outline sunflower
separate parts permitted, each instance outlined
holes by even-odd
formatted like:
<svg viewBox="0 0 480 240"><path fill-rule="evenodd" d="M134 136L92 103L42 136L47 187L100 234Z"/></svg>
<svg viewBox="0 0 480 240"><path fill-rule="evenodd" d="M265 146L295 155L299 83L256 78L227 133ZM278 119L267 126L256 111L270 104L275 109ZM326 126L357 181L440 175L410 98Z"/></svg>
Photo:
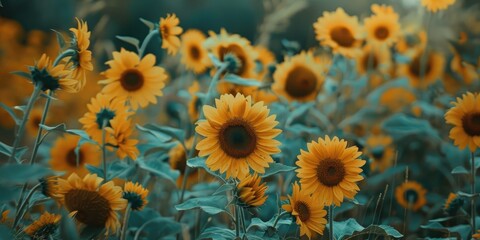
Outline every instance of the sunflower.
<svg viewBox="0 0 480 240"><path fill-rule="evenodd" d="M316 38L320 43L322 45L331 47L335 53L338 53L347 57L352 57L357 54L362 43L362 38L361 34L362 28L358 22L358 18L355 16L350 16L341 8L337 8L335 12L324 12L322 17L318 18L317 22L313 26L316 34Z"/></svg>
<svg viewBox="0 0 480 240"><path fill-rule="evenodd" d="M106 121L106 127L110 127L113 120L120 119L127 119L134 112L130 112L128 107L124 103L124 102L117 98L111 98L99 92L95 97L91 99L91 103L87 105L88 111L79 121L83 126L83 128L92 139L98 143L102 142L102 126ZM107 143L108 142L109 138L106 138Z"/></svg>
<svg viewBox="0 0 480 240"><path fill-rule="evenodd" d="M206 38L205 34L198 30L194 29L190 29L183 34L181 38L182 39L182 43L180 51L182 56L181 61L185 65L187 69L193 70L197 74L203 73L207 68L211 66L211 62L208 56L208 52L202 45Z"/></svg>
<svg viewBox="0 0 480 240"><path fill-rule="evenodd" d="M290 101L298 101L303 102L315 100L316 96L322 88L324 81L325 68L317 63L311 52L304 52L287 59L282 63L278 65L273 76L274 82L271 89L276 93L285 97Z"/></svg>
<svg viewBox="0 0 480 240"><path fill-rule="evenodd" d="M418 183L414 181L408 181L397 187L395 191L395 197L398 203L403 207L410 210L417 211L426 204L427 200L426 199L426 191L423 186Z"/></svg>
<svg viewBox="0 0 480 240"><path fill-rule="evenodd" d="M394 147L393 149L392 144L393 141L391 137L386 135L373 135L367 139L365 149L365 154L371 159L370 166L372 172L378 171L379 172L383 172L392 166L395 155Z"/></svg>
<svg viewBox="0 0 480 240"><path fill-rule="evenodd" d="M92 56L92 52L88 48L90 44L90 34L87 23L82 20L76 18L77 24L77 28L70 28L70 30L73 34L71 48L76 51L76 54L67 60L67 61L72 63L73 73L73 77L78 80L78 84L77 88L81 89L85 86L86 82L86 71L93 71Z"/></svg>
<svg viewBox="0 0 480 240"><path fill-rule="evenodd" d="M133 128L132 125L131 120L118 119L110 121L112 122L111 128L107 128L107 130L112 136L111 140L108 142L113 145L117 148L116 154L119 158L123 159L127 156L134 160L136 160L140 153L136 145L140 142L136 139L130 138L133 132Z"/></svg>
<svg viewBox="0 0 480 240"><path fill-rule="evenodd" d="M57 180L58 177L56 176L50 176L48 177L44 177L40 179L39 180L41 187L41 192L44 196L54 198L56 193L58 189Z"/></svg>
<svg viewBox="0 0 480 240"><path fill-rule="evenodd" d="M474 81L479 79L479 75L473 65L463 62L462 58L461 58L460 54L456 53L454 53L453 57L450 63L450 67L452 71L458 74L464 82L468 85L472 84Z"/></svg>
<svg viewBox="0 0 480 240"><path fill-rule="evenodd" d="M276 60L275 56L271 51L264 47L260 46L255 46L254 49L257 53L256 66L256 71L259 77L259 79L264 79L267 74L268 74L270 70L269 68L275 64Z"/></svg>
<svg viewBox="0 0 480 240"><path fill-rule="evenodd" d="M399 16L395 12L391 6L372 4L371 9L374 14L364 20L364 24L366 33L366 38L369 43L375 46L379 47L384 45L389 47L396 42L400 34L400 29Z"/></svg>
<svg viewBox="0 0 480 240"><path fill-rule="evenodd" d="M477 233L472 235L472 238L475 239L480 239L480 230L477 230Z"/></svg>
<svg viewBox="0 0 480 240"><path fill-rule="evenodd" d="M51 61L49 57L44 53L38 62L36 62L35 66L29 67L31 77L34 84L41 84L41 89L44 91L50 90L51 91L59 90L63 90L67 92L73 93L78 91L77 87L76 89L77 80L71 78L71 71L65 68L66 65L60 64L53 66Z"/></svg>
<svg viewBox="0 0 480 240"><path fill-rule="evenodd" d="M51 159L49 163L52 169L56 171L62 171L66 172L65 175L69 175L74 172L80 176L83 176L88 173L86 166L86 164L97 166L100 164L100 149L95 145L88 143L82 144L78 150L78 155L75 151L80 140L80 137L75 135L65 135L56 140L50 151Z"/></svg>
<svg viewBox="0 0 480 240"><path fill-rule="evenodd" d="M293 185L293 194L288 196L289 202L290 203L282 205L282 207L285 211L289 212L296 218L296 222L300 227L300 236L306 235L310 239L312 235L312 231L322 235L326 225L327 221L325 218L327 212L324 208L324 204L319 204L320 201L317 197L307 193L306 191L302 191L298 183L296 181Z"/></svg>
<svg viewBox="0 0 480 240"><path fill-rule="evenodd" d="M249 167L258 173L264 173L269 164L273 162L271 154L280 153L279 145L281 143L273 138L280 134L282 130L273 128L279 123L275 119L276 115L269 115L269 109L261 102L253 104L250 96L246 97L241 94L234 95L226 94L215 100L217 107L207 106L202 107L207 121L200 121L195 129L197 133L207 138L202 140L196 145L196 149L199 150L199 157L208 156L206 164L213 172L218 170L222 173L226 173L227 178L249 174Z"/></svg>
<svg viewBox="0 0 480 240"><path fill-rule="evenodd" d="M417 88L425 88L429 86L434 83L442 77L444 65L445 61L443 56L439 53L433 51L426 53L420 48L416 50L410 63L406 64L401 64L399 67L399 73L400 75L408 77L410 81L410 85Z"/></svg>
<svg viewBox="0 0 480 240"><path fill-rule="evenodd" d="M168 55L175 55L180 47L181 43L178 37L184 30L180 27L178 25L180 21L175 14L167 14L167 18L161 18L159 24L159 32L161 33L162 43L162 48L167 49Z"/></svg>
<svg viewBox="0 0 480 240"><path fill-rule="evenodd" d="M187 153L181 143L176 145L176 146L170 149L169 153L169 161L171 168L179 171L180 175L177 181L177 187L181 187L187 166ZM206 175L206 173L198 168L191 168L188 177L186 184L186 188L189 189L195 184L198 183L199 179L204 175ZM185 143L186 148L189 150L193 147L193 138L189 138ZM195 149L194 157L198 156L198 150Z"/></svg>
<svg viewBox="0 0 480 240"><path fill-rule="evenodd" d="M164 69L155 65L156 57L152 54L147 54L144 58L140 59L138 55L134 52L128 51L122 48L120 52L113 52L113 60L105 62L111 67L102 74L108 79L100 81L101 84L106 84L102 91L105 94L111 97L116 97L122 100L128 100L135 111L139 106L143 108L147 106L150 103L157 104L156 96L162 96L163 94L161 90L164 88L167 77Z"/></svg>
<svg viewBox="0 0 480 240"><path fill-rule="evenodd" d="M33 137L37 135L38 131L40 128L39 124L40 124L42 118L43 112L43 110L39 108L34 108L31 112L27 122L26 129L28 134Z"/></svg>
<svg viewBox="0 0 480 240"><path fill-rule="evenodd" d="M417 30L411 28L407 28L407 30L404 30L403 36L399 38L395 46L395 48L397 52L405 54L410 51L414 51L419 48L424 49L426 48L428 37L426 31L415 31Z"/></svg>
<svg viewBox="0 0 480 240"><path fill-rule="evenodd" d="M148 203L147 196L149 192L147 189L143 188L143 186L138 183L128 182L126 182L124 187L123 198L127 200L130 205L132 210L137 211L139 211L143 209Z"/></svg>
<svg viewBox="0 0 480 240"><path fill-rule="evenodd" d="M455 0L422 0L421 2L422 6L426 7L427 9L428 10L432 12L436 12L440 10L444 10L448 8L451 5L455 3Z"/></svg>
<svg viewBox="0 0 480 240"><path fill-rule="evenodd" d="M106 227L106 235L110 232L116 233L120 225L116 211L123 210L127 204L127 200L122 197L123 196L121 187L115 186L112 181L102 184L103 179L94 174L87 174L82 180L77 174L72 173L67 180L58 178L58 188L57 197L61 204L65 206L67 210L71 212L70 215L74 216L77 221L91 227Z"/></svg>
<svg viewBox="0 0 480 240"><path fill-rule="evenodd" d="M50 239L50 236L53 235L58 227L61 216L59 215L53 214L46 212L40 216L40 218L35 221L24 229L24 232L33 240L39 240Z"/></svg>
<svg viewBox="0 0 480 240"><path fill-rule="evenodd" d="M266 183L261 183L261 178L256 174L251 175L250 174L240 177L240 181L237 186L237 196L239 200L241 205L245 207L258 207L264 204L268 196L264 195L267 189Z"/></svg>
<svg viewBox="0 0 480 240"><path fill-rule="evenodd" d="M407 89L400 87L393 87L384 91L380 96L379 101L380 105L387 107L390 111L395 112L402 110L404 107L412 103L416 100L414 93Z"/></svg>
<svg viewBox="0 0 480 240"><path fill-rule="evenodd" d="M388 49L384 49L377 47L373 47L370 45L365 45L362 50L361 54L357 55L356 60L356 64L357 70L359 74L366 74L370 71L372 71L387 74L391 66L391 54Z"/></svg>
<svg viewBox="0 0 480 240"><path fill-rule="evenodd" d="M314 141L307 144L308 151L301 150L301 154L297 156L298 160L295 164L301 168L296 170L300 182L305 191L318 197L320 201L326 205L330 205L334 204L339 206L346 196L346 198L353 199L357 192L360 190L356 183L364 178L359 174L363 171L361 167L367 162L358 158L361 154L356 146L348 147L346 141L337 137L331 138L325 135L325 139L319 138L318 143Z"/></svg>
<svg viewBox="0 0 480 240"><path fill-rule="evenodd" d="M451 216L455 215L459 209L463 206L464 202L464 199L456 194L454 193L450 193L446 201L445 200L444 209L445 213L446 213Z"/></svg>
<svg viewBox="0 0 480 240"><path fill-rule="evenodd" d="M266 90L260 90L254 91L251 95L254 101L257 102L264 102L265 105L268 105L274 102L277 102L278 100L278 99L277 95L270 90L268 89L264 89Z"/></svg>
<svg viewBox="0 0 480 240"><path fill-rule="evenodd" d="M190 93L191 97L191 99L188 104L188 111L191 122L195 122L198 120L199 116L199 111L202 105L201 99L195 94L200 91L200 86L198 82L199 81L193 81L192 85L188 88L188 92Z"/></svg>
<svg viewBox="0 0 480 240"><path fill-rule="evenodd" d="M480 96L476 93L467 92L467 93L462 95L462 98L457 97L457 101L451 103L454 105L445 115L446 122L455 126L450 131L449 137L454 140L454 144L461 149L463 149L468 146L470 151L474 152L479 145L480 147Z"/></svg>

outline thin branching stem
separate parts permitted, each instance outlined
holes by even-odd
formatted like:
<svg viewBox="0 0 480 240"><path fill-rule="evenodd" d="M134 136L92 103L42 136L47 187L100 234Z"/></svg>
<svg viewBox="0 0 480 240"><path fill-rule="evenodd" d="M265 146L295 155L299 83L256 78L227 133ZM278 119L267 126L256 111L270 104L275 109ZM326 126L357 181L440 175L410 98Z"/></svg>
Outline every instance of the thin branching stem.
<svg viewBox="0 0 480 240"><path fill-rule="evenodd" d="M159 30L157 29L150 31L143 41L141 46L139 50L139 57L142 58L145 52L146 48L153 37L159 34ZM161 37L160 39L160 43L162 41Z"/></svg>
<svg viewBox="0 0 480 240"><path fill-rule="evenodd" d="M26 206L36 190L37 190L41 187L41 183L39 183L33 187L30 191L25 199L20 206L18 210L14 220L13 229L15 229L23 217L24 214L22 214L24 211Z"/></svg>
<svg viewBox="0 0 480 240"><path fill-rule="evenodd" d="M473 195L471 199L471 212L472 232L472 236L476 231L476 207L475 198L476 200L475 193L475 180L476 176L475 167L475 154L473 151L471 154L471 194Z"/></svg>
<svg viewBox="0 0 480 240"><path fill-rule="evenodd" d="M128 203L127 207L125 211L122 227L120 238L120 240L125 240L126 238L126 234L128 227L128 223L131 211L131 203Z"/></svg>

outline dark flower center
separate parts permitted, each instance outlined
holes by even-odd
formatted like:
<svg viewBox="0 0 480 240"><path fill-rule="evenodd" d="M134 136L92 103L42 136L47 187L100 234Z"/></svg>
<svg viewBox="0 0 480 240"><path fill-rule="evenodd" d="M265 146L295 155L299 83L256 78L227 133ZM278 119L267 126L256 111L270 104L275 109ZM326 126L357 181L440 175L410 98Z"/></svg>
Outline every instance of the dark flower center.
<svg viewBox="0 0 480 240"><path fill-rule="evenodd" d="M52 76L49 73L45 68L40 70L41 69L33 68L31 71L31 75L34 83L36 84L40 82L42 83L42 90L44 91L49 90L53 91L59 89L60 87L59 79Z"/></svg>
<svg viewBox="0 0 480 240"><path fill-rule="evenodd" d="M145 204L145 203L141 196L138 194L134 192L124 192L123 197L125 199L130 203L132 211L133 210L140 210Z"/></svg>
<svg viewBox="0 0 480 240"><path fill-rule="evenodd" d="M363 69L367 70L370 69L377 69L379 61L378 60L376 55L372 52L368 53L363 55L362 63Z"/></svg>
<svg viewBox="0 0 480 240"><path fill-rule="evenodd" d="M411 204L415 204L417 201L419 196L417 192L418 191L416 191L412 189L407 189L409 190L406 190L404 194L405 200Z"/></svg>
<svg viewBox="0 0 480 240"><path fill-rule="evenodd" d="M311 213L310 214L310 209L308 204L302 201L299 201L295 203L295 210L298 214L298 218L303 222L307 221L310 217Z"/></svg>
<svg viewBox="0 0 480 240"><path fill-rule="evenodd" d="M121 86L127 91L132 92L132 91L136 91L142 88L144 84L144 77L141 72L135 69L130 69L125 71L122 75L120 79Z"/></svg>
<svg viewBox="0 0 480 240"><path fill-rule="evenodd" d="M83 165L84 159L84 158L83 154L81 150L79 150L78 159L78 164L77 161L77 155L75 152L75 148L73 148L67 153L66 158L66 160L67 164L73 167L77 167Z"/></svg>
<svg viewBox="0 0 480 240"><path fill-rule="evenodd" d="M190 47L190 57L194 60L199 60L201 56L201 53L199 47L195 45L194 45Z"/></svg>
<svg viewBox="0 0 480 240"><path fill-rule="evenodd" d="M44 225L35 232L31 237L31 239L36 240L44 240L49 239L49 236L55 233L56 230L58 226L56 226L58 225L53 223L49 223Z"/></svg>
<svg viewBox="0 0 480 240"><path fill-rule="evenodd" d="M104 227L110 215L110 206L108 201L97 192L79 189L74 189L65 194L65 203L67 208L70 212L77 211L75 218L79 221L89 226L100 227Z"/></svg>
<svg viewBox="0 0 480 240"><path fill-rule="evenodd" d="M285 91L291 96L297 98L305 97L311 94L316 91L317 85L317 79L314 73L310 70L305 67L301 66L297 66L288 74L285 87Z"/></svg>
<svg viewBox="0 0 480 240"><path fill-rule="evenodd" d="M418 54L409 65L409 69L410 73L417 77L422 77L422 67L424 67L424 73L423 71L424 76L427 76L430 72L432 68L430 58L429 56L429 59L425 59L428 61L422 62L422 55L424 54ZM422 66L422 64L425 64L425 66Z"/></svg>
<svg viewBox="0 0 480 240"><path fill-rule="evenodd" d="M97 112L96 115L96 122L97 124L99 129L103 129L102 128L104 121L106 121L106 127L111 127L110 120L112 120L115 116L115 112L111 110L104 108L100 110L102 111Z"/></svg>
<svg viewBox="0 0 480 240"><path fill-rule="evenodd" d="M389 36L389 32L388 28L387 28L384 26L380 26L376 28L374 34L377 39L381 40L385 40Z"/></svg>
<svg viewBox="0 0 480 240"><path fill-rule="evenodd" d="M229 72L233 73L239 76L241 76L245 73L246 69L246 59L245 54L242 48L237 45L230 45L226 47L220 47L219 52L220 60L223 62L228 62L229 64Z"/></svg>
<svg viewBox="0 0 480 240"><path fill-rule="evenodd" d="M220 130L219 139L220 146L225 153L230 156L234 158L243 158L248 156L253 153L256 147L256 137L254 129L250 125L249 123L242 119L238 118L235 118L230 120L223 125Z"/></svg>
<svg viewBox="0 0 480 240"><path fill-rule="evenodd" d="M472 136L480 136L480 113L466 113L462 118L462 125L464 130L467 135Z"/></svg>
<svg viewBox="0 0 480 240"><path fill-rule="evenodd" d="M334 41L339 45L342 47L350 47L355 43L355 39L349 29L345 27L336 27L331 30L330 35L333 41Z"/></svg>
<svg viewBox="0 0 480 240"><path fill-rule="evenodd" d="M322 161L321 160L317 167L317 179L323 184L328 187L332 187L338 185L344 178L346 174L345 167L341 161L336 159L326 159Z"/></svg>

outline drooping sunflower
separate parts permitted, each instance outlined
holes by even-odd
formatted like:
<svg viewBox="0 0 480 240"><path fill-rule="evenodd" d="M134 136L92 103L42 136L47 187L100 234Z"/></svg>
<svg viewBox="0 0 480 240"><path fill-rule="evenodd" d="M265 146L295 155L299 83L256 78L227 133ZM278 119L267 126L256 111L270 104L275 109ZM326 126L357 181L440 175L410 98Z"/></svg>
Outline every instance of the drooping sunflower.
<svg viewBox="0 0 480 240"><path fill-rule="evenodd" d="M86 226L97 227L106 227L106 234L111 233L116 233L120 226L116 211L123 210L127 205L127 200L123 198L122 188L114 185L112 181L102 184L103 179L94 174L87 174L82 180L77 174L72 173L67 180L58 178L58 188L57 197L62 205L66 208L75 219Z"/></svg>
<svg viewBox="0 0 480 240"><path fill-rule="evenodd" d="M180 47L181 43L178 37L184 30L179 26L180 21L175 14L167 14L166 18L161 17L159 24L159 32L161 33L162 41L162 48L167 50L169 55L175 55Z"/></svg>
<svg viewBox="0 0 480 240"><path fill-rule="evenodd" d="M120 119L116 119L111 121L112 125L107 130L111 135L109 143L117 147L116 153L119 158L123 159L128 156L133 160L136 160L140 153L137 147L139 140L131 138L133 131L131 120Z"/></svg>
<svg viewBox="0 0 480 240"><path fill-rule="evenodd" d="M363 179L361 167L367 162L358 158L361 154L356 146L347 147L347 141L335 137L331 140L329 136L325 136L325 139L319 138L317 142L313 141L307 144L308 151L301 150L301 154L297 156L298 159L295 165L300 166L296 171L302 187L305 191L318 197L320 201L326 205L330 205L334 204L338 206L343 202L344 198L353 199L357 192L360 190L356 183Z"/></svg>
<svg viewBox="0 0 480 240"><path fill-rule="evenodd" d="M372 160L370 163L370 168L372 172L383 172L393 165L395 155L395 151L392 145L393 140L390 136L384 135L373 135L368 138L366 142L365 150L365 154Z"/></svg>
<svg viewBox="0 0 480 240"><path fill-rule="evenodd" d="M400 87L393 87L384 91L381 95L379 99L379 104L388 108L390 111L395 112L402 110L405 106L407 106L412 103L416 100L416 97L413 92L407 89Z"/></svg>
<svg viewBox="0 0 480 240"><path fill-rule="evenodd" d="M267 74L270 70L269 69L276 61L275 55L269 50L267 48L260 46L255 46L254 49L257 53L256 66L256 73L258 74L259 78L260 79L264 79Z"/></svg>
<svg viewBox="0 0 480 240"><path fill-rule="evenodd" d="M99 147L93 144L87 143L82 144L78 150L78 156L75 150L80 141L80 137L75 135L64 135L63 137L59 137L55 142L50 151L51 157L49 163L52 169L56 171L64 171L66 176L68 176L74 172L78 175L82 177L88 173L88 171L85 165L87 164L97 166L100 164L100 151Z"/></svg>
<svg viewBox="0 0 480 240"><path fill-rule="evenodd" d="M196 128L196 132L205 137L196 145L196 149L199 150L199 156L208 156L206 164L213 172L218 170L222 173L226 173L226 178L248 175L250 167L255 172L260 173L264 173L269 164L273 162L271 155L280 152L279 146L280 142L273 139L282 132L274 127L279 123L275 119L276 115L269 115L269 109L261 102L253 103L250 96L245 97L241 94L234 95L226 94L215 100L217 107L207 106L202 107L207 121L199 122Z"/></svg>
<svg viewBox="0 0 480 240"><path fill-rule="evenodd" d="M67 69L64 64L60 64L53 66L51 61L49 57L44 53L39 60L34 66L29 67L31 77L34 84L41 84L43 92L48 90L52 91L59 90L63 90L67 92L74 93L78 91L77 87L76 89L77 80L71 78L71 71Z"/></svg>
<svg viewBox="0 0 480 240"><path fill-rule="evenodd" d="M334 52L349 57L353 57L357 54L362 43L362 27L358 22L358 18L355 16L350 16L341 8L337 8L335 12L324 12L322 17L318 18L317 22L313 24L316 35L316 39L324 46L328 46L332 48Z"/></svg>
<svg viewBox="0 0 480 240"><path fill-rule="evenodd" d="M395 197L397 202L404 208L412 210L417 211L427 203L426 195L427 191L423 187L422 185L414 181L405 182L396 188L395 193Z"/></svg>
<svg viewBox="0 0 480 240"><path fill-rule="evenodd" d="M79 121L83 126L83 128L92 139L98 143L102 144L102 128L105 121L107 127L111 127L111 121L118 119L126 119L133 114L125 104L124 102L117 98L111 98L106 95L99 93L95 97L91 99L91 103L87 105L88 111ZM108 134L105 141L107 142L109 141Z"/></svg>
<svg viewBox="0 0 480 240"><path fill-rule="evenodd" d="M90 44L90 34L91 34L88 30L88 26L86 22L77 18L76 17L77 24L77 28L70 28L70 30L73 34L73 36L71 44L71 48L77 53L67 60L72 64L73 73L72 73L74 78L78 80L77 88L81 89L85 86L86 82L86 71L93 71L92 56L92 52L88 48Z"/></svg>
<svg viewBox="0 0 480 240"><path fill-rule="evenodd" d="M61 216L56 214L52 214L48 212L45 212L36 220L25 228L24 231L32 240L39 240L50 239L50 236L54 234L58 227Z"/></svg>
<svg viewBox="0 0 480 240"><path fill-rule="evenodd" d="M181 61L185 65L187 69L193 70L197 74L203 73L211 64L208 54L207 50L203 47L203 43L206 39L206 36L201 31L194 29L190 29L183 34L181 38L181 43L182 42L180 51L182 56Z"/></svg>
<svg viewBox="0 0 480 240"><path fill-rule="evenodd" d="M240 202L240 205L248 208L251 207L258 207L264 204L268 197L265 193L267 189L266 183L262 183L260 177L256 174L248 174L248 175L240 177L239 178L240 181L237 186L237 196Z"/></svg>
<svg viewBox="0 0 480 240"><path fill-rule="evenodd" d="M137 211L139 211L143 209L148 203L147 196L149 192L147 189L146 189L141 185L139 183L127 182L124 187L123 198L127 200L130 205L132 210Z"/></svg>
<svg viewBox="0 0 480 240"><path fill-rule="evenodd" d="M302 189L296 181L293 185L292 196L288 195L289 203L281 206L285 211L289 212L296 218L296 222L300 227L300 236L306 235L310 239L312 235L312 231L322 235L326 225L327 221L325 218L327 212L324 208L324 204L319 204L321 200L320 200L315 196L308 193Z"/></svg>
<svg viewBox="0 0 480 240"><path fill-rule="evenodd" d="M372 45L365 45L362 50L361 54L357 55L356 64L357 70L359 74L365 74L370 71L383 73L387 73L391 66L391 54L389 50L384 48L376 47L372 47Z"/></svg>
<svg viewBox="0 0 480 240"><path fill-rule="evenodd" d="M450 131L449 137L453 140L455 145L462 149L468 146L469 150L473 153L480 144L480 96L476 93L467 92L460 97L457 97L457 101L452 103L455 107L450 108L445 115L446 123L451 124L454 126Z"/></svg>
<svg viewBox="0 0 480 240"><path fill-rule="evenodd" d="M444 10L448 8L451 5L455 3L455 0L422 0L421 2L422 6L424 6L428 10L432 12L436 12L440 10Z"/></svg>
<svg viewBox="0 0 480 240"><path fill-rule="evenodd" d="M108 61L105 63L111 67L102 74L108 79L106 79L98 82L106 85L102 91L105 95L118 98L121 100L128 100L132 108L135 110L139 107L145 108L149 103L157 104L156 96L163 96L162 89L164 88L167 77L164 69L155 65L156 57L152 54L148 54L140 60L139 56L134 52L128 51L122 48L120 52L113 52L113 60Z"/></svg>
<svg viewBox="0 0 480 240"><path fill-rule="evenodd" d="M390 46L396 42L400 34L400 30L399 15L395 12L391 6L372 4L371 9L374 14L364 20L364 24L366 33L366 38L369 43L377 47L386 46Z"/></svg>
<svg viewBox="0 0 480 240"><path fill-rule="evenodd" d="M56 193L58 189L57 180L58 177L56 176L47 176L49 177L44 177L38 180L41 185L41 192L44 196L54 198Z"/></svg>
<svg viewBox="0 0 480 240"><path fill-rule="evenodd" d="M444 212L451 216L455 215L459 209L463 206L464 202L464 199L456 194L454 193L450 193L444 205Z"/></svg>
<svg viewBox="0 0 480 240"><path fill-rule="evenodd" d="M410 63L406 64L401 64L399 67L399 73L400 75L408 77L410 81L410 85L414 87L423 89L429 86L434 83L442 77L445 61L443 55L437 52L431 51L425 53L420 47L415 52Z"/></svg>
<svg viewBox="0 0 480 240"><path fill-rule="evenodd" d="M273 91L291 101L305 102L314 100L323 86L325 76L324 76L326 69L317 63L311 52L303 52L299 54L287 59L282 63L278 65L273 76L274 80L272 87Z"/></svg>

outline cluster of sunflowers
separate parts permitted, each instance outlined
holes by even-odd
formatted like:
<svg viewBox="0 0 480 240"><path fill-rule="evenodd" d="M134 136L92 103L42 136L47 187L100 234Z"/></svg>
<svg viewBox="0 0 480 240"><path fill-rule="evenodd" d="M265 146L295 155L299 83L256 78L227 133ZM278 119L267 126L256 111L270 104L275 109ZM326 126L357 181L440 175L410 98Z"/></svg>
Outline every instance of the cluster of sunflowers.
<svg viewBox="0 0 480 240"><path fill-rule="evenodd" d="M480 47L474 40L480 35L479 20L465 17L465 27L449 45L448 52L432 47L428 23L438 20L441 13L454 4L454 0L421 0L427 14L427 26L405 24L392 6L375 4L371 6L372 14L361 21L340 8L322 14L312 26L320 46L303 52L295 42L283 41L284 57L278 64L275 54L265 46L256 46L244 37L222 30L206 35L195 28L184 31L176 14L170 14L156 23L140 19L150 30L143 41L127 36L116 37L133 50L122 49L113 52L99 83L103 88L89 87L95 74L90 42L91 34L85 21L77 19L77 28L71 28L68 40L65 33L55 32L58 47L50 46L28 70L11 72L14 76L28 79L33 87L27 102L22 105L30 88L26 87L14 98L10 90L2 91L2 107L13 120L12 124L2 120L3 131L13 132L14 137L0 142L0 152L5 156L0 167L0 188L5 194L1 198L0 235L2 239L156 239L160 238L197 239L272 239L289 238L328 239L366 239L371 237L389 239L424 236L440 237L479 238L477 216L476 170L480 165L475 151L480 145L480 94L466 91L479 88L480 56L468 49ZM20 51L29 56L39 54L29 48L37 39L32 35L27 47L18 46L18 26L0 18L0 40L6 48L0 47L0 64L6 62ZM81 117L73 116L74 123L60 121L52 109L62 92L80 95L94 93ZM161 68L155 55L147 52L149 44L159 40L172 64L164 60ZM451 186L435 190L435 182ZM81 129L67 129L67 125L80 125ZM32 148L20 147L24 142L30 143ZM458 95L454 106L450 109L450 102ZM33 137L31 141L24 138L26 132ZM56 117L57 125L46 121ZM454 125L448 136L448 124Z"/></svg>

